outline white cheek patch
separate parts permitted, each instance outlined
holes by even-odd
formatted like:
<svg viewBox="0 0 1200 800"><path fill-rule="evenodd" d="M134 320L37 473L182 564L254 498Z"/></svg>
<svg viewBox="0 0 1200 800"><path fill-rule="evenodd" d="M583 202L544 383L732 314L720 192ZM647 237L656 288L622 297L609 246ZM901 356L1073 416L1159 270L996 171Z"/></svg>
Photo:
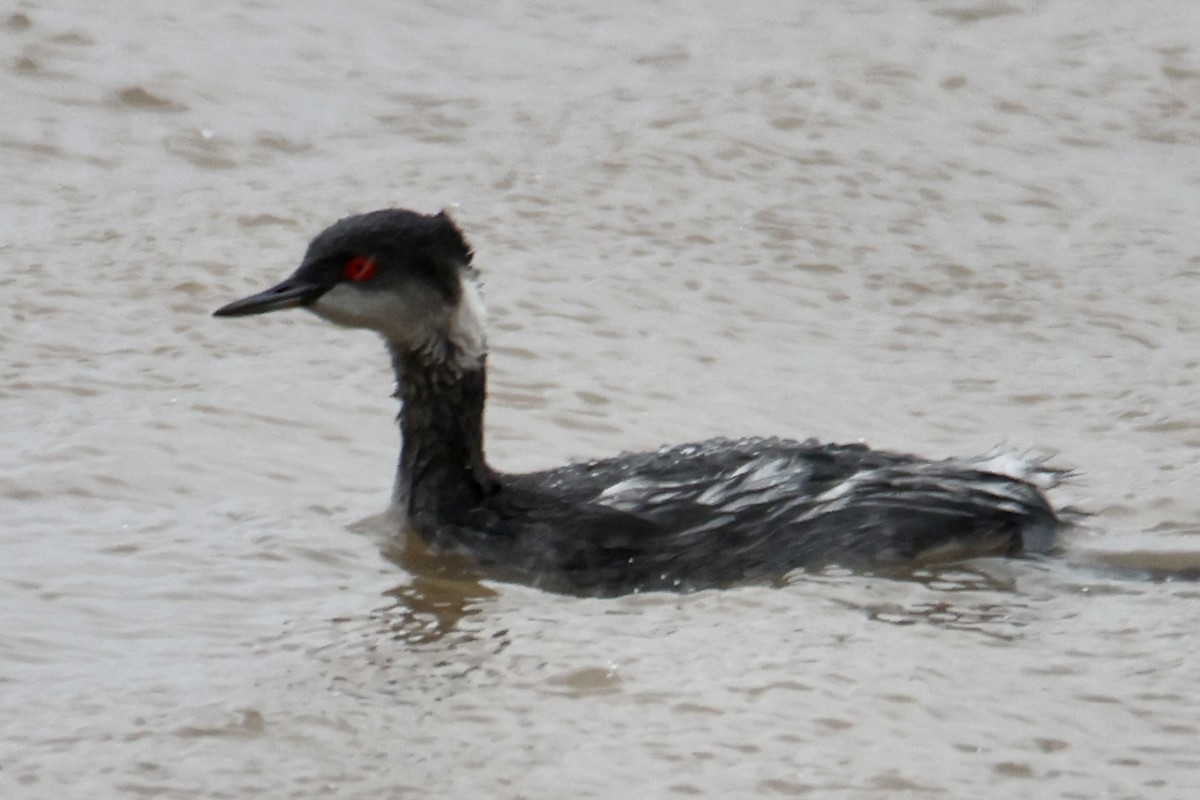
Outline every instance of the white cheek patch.
<svg viewBox="0 0 1200 800"><path fill-rule="evenodd" d="M378 332L394 347L400 350L419 351L439 360L454 358L456 365L463 369L477 367L486 353L485 313L478 287L471 277L464 275L461 279L460 301L451 309L433 288L416 283L396 292L369 290L352 284L338 283L309 306L309 310L332 323L345 327L370 329Z"/></svg>
<svg viewBox="0 0 1200 800"><path fill-rule="evenodd" d="M325 293L309 306L310 310L332 323L346 327L374 329L384 333L396 333L409 314L405 303L398 296L377 292L370 292L350 284L339 283Z"/></svg>
<svg viewBox="0 0 1200 800"><path fill-rule="evenodd" d="M337 284L322 295L306 308L326 320L347 327L359 327L357 319L367 315L369 302L362 292L350 290L345 284Z"/></svg>
<svg viewBox="0 0 1200 800"><path fill-rule="evenodd" d="M311 305L309 309L330 322L345 327L370 329L379 332L389 341L404 349L424 346L437 338L438 320L444 313L431 298L421 296L431 294L417 289L400 293L367 290L351 284L342 283L334 286Z"/></svg>

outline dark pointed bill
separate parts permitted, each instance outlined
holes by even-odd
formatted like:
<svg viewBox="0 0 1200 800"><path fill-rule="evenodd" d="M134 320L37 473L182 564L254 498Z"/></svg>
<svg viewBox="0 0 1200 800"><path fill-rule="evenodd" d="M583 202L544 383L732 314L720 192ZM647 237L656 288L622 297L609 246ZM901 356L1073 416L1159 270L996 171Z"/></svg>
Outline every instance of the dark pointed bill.
<svg viewBox="0 0 1200 800"><path fill-rule="evenodd" d="M314 301L331 288L333 284L325 284L302 279L297 279L293 276L277 285L258 293L230 303L216 310L213 316L230 317L252 315L306 305Z"/></svg>

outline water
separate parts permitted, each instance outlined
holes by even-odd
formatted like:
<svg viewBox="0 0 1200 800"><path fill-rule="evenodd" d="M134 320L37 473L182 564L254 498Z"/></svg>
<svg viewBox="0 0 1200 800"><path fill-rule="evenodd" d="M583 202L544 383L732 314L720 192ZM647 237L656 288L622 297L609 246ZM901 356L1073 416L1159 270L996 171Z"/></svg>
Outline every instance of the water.
<svg viewBox="0 0 1200 800"><path fill-rule="evenodd" d="M999 3L355 3L27 3L11 4L0 21L5 308L0 499L6 520L0 571L0 789L5 797L948 797L1191 797L1200 778L1196 700L1200 411L1194 343L1199 292L1200 5L1153 4ZM213 321L210 310L287 275L311 235L342 214L389 205L452 210L476 245L491 311L490 457L502 468L523 469L720 434L813 436L940 455L1035 447L1082 474L1054 498L1095 514L1053 563L981 561L900 581L833 573L723 592L584 600L408 572L380 542L397 445L387 361L370 335L333 330L302 314Z"/></svg>

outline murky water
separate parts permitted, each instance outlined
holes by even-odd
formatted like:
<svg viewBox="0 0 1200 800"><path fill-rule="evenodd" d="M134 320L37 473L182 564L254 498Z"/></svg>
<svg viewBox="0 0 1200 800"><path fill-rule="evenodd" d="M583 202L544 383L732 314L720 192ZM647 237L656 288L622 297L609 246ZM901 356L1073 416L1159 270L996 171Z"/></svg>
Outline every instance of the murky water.
<svg viewBox="0 0 1200 800"><path fill-rule="evenodd" d="M1200 4L1040 2L442 3L55 3L11 3L0 22L3 343L0 598L0 794L15 798L112 797L1067 797L1192 798L1200 781L1197 617L1200 610L1200 401L1197 397L1200 287ZM210 319L211 309L289 273L311 234L342 214L388 205L453 210L477 248L492 314L490 456L512 470L720 434L812 435L940 456L1005 446L1046 450L1082 474L1055 499L1095 512L1061 561L983 561L899 581L834 573L794 578L788 586L595 601L545 595L525 588L414 576L379 547L397 445L388 364L372 336L334 330L303 314L230 322Z"/></svg>

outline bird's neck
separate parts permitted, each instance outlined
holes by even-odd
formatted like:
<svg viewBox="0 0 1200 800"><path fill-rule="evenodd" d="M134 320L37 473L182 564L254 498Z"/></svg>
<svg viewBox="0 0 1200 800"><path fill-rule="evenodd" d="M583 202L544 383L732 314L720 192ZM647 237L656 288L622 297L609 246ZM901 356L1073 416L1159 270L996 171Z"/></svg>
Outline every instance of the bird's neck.
<svg viewBox="0 0 1200 800"><path fill-rule="evenodd" d="M456 359L429 359L426 354L402 351L392 346L391 352L397 379L397 395L402 404L399 419L402 441L394 500L409 521L419 529L422 521L444 521L473 508L496 489L496 477L485 461L483 446L483 420L486 389L486 358L482 354L468 366Z"/></svg>

